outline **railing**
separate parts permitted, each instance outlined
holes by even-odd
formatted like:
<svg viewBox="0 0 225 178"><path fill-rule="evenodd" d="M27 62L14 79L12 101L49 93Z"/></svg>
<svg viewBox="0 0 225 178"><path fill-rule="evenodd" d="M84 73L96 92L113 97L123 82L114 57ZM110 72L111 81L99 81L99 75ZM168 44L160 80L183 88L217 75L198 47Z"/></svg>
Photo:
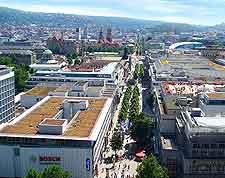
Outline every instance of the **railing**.
<svg viewBox="0 0 225 178"><path fill-rule="evenodd" d="M3 75L10 73L10 69L6 69L8 68L4 69L0 69L0 76Z"/></svg>

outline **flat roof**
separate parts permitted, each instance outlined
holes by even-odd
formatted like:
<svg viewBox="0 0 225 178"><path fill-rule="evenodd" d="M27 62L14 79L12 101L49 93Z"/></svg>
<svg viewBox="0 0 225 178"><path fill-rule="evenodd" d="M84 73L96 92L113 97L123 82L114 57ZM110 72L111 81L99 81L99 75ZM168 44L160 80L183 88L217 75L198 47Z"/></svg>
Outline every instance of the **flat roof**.
<svg viewBox="0 0 225 178"><path fill-rule="evenodd" d="M95 87L93 86L87 88L87 93L91 92L92 93L100 92L103 88L102 86L98 87L98 86Z"/></svg>
<svg viewBox="0 0 225 178"><path fill-rule="evenodd" d="M13 121L5 125L0 132L0 134L14 135L19 136L19 135L28 136L41 136L43 135L38 133L38 126L44 119L49 118L55 119L54 117L62 108L63 102L67 99L88 100L89 104L87 110L81 110L78 114L76 118L74 118L69 122L65 131L61 137L73 137L81 138L85 137L86 138L92 136L96 139L96 134L98 133L102 123L105 118L103 118L107 113L105 109L106 102L110 100L105 98L89 98L67 97L53 97L47 96L47 97L35 105Z"/></svg>
<svg viewBox="0 0 225 178"><path fill-rule="evenodd" d="M214 93L205 93L206 96L210 99L224 99L225 97L225 92L216 92Z"/></svg>
<svg viewBox="0 0 225 178"><path fill-rule="evenodd" d="M203 43L197 42L178 42L180 43L175 43L170 46L169 49L174 49L181 46L186 45L203 45Z"/></svg>
<svg viewBox="0 0 225 178"><path fill-rule="evenodd" d="M209 93L209 96L217 95L219 94L214 94L212 93L216 93L215 92L225 88L225 83L223 82L216 83L218 82L205 84L197 83L195 84L191 82L162 82L162 90L164 94L181 95L196 95L200 92L205 92ZM212 94L210 94L211 92ZM220 96L222 96L221 94ZM222 95L222 92L221 93Z"/></svg>
<svg viewBox="0 0 225 178"><path fill-rule="evenodd" d="M49 125L63 125L65 122L66 121L62 119L58 119L46 118L42 123L41 121L42 126L43 124L46 125L44 124Z"/></svg>
<svg viewBox="0 0 225 178"><path fill-rule="evenodd" d="M37 86L33 88L24 94L26 96L48 96L48 93L51 92L55 91L57 88L58 87L49 87L41 86Z"/></svg>
<svg viewBox="0 0 225 178"><path fill-rule="evenodd" d="M213 117L194 117L194 118L196 122L199 127L214 128L214 129L219 128L224 128L225 126L225 117L221 116L217 116Z"/></svg>
<svg viewBox="0 0 225 178"><path fill-rule="evenodd" d="M111 63L110 63L106 65L102 68L98 70L95 70L93 71L94 68L93 67L89 68L89 69L85 67L83 73L82 71L73 71L66 69L61 69L57 71L52 71L48 70L48 71L43 70L39 70L35 73L37 74L41 74L50 75L55 74L60 75L69 74L73 75L74 74L80 74L87 75L92 74L101 75L105 75L109 74L110 75L115 71L116 67L118 64L118 62L113 62ZM90 78L89 76L86 77ZM82 68L78 69L80 70Z"/></svg>
<svg viewBox="0 0 225 178"><path fill-rule="evenodd" d="M0 52L2 52L0 54L3 54L3 55L6 54L16 54L27 55L31 55L34 53L30 50L13 50L15 49L9 50L1 50L0 48Z"/></svg>
<svg viewBox="0 0 225 178"><path fill-rule="evenodd" d="M164 99L164 103L165 109L170 110L177 110L181 108L177 105L176 106L176 102L177 96L170 95L166 95L165 97L164 95L163 101Z"/></svg>
<svg viewBox="0 0 225 178"><path fill-rule="evenodd" d="M177 148L175 144L173 139L169 138L167 138L161 137L161 140L162 148L166 150L176 150Z"/></svg>
<svg viewBox="0 0 225 178"><path fill-rule="evenodd" d="M220 65L219 65L208 59L200 56L194 55L193 56L181 55L177 56L172 55L167 58L164 57L159 59L155 61L156 73L159 74L165 72L176 78L176 76L180 76L184 75L188 77L189 77L190 80L214 81L218 79L220 81L225 79L225 70L224 66Z"/></svg>

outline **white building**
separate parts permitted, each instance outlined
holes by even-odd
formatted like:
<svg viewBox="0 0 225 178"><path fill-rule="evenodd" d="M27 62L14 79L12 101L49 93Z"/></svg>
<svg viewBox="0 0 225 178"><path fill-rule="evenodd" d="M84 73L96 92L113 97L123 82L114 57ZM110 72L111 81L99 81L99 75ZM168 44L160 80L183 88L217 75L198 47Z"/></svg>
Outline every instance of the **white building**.
<svg viewBox="0 0 225 178"><path fill-rule="evenodd" d="M11 70L4 66L0 66L0 124L11 120L15 117L15 99L14 101L15 94L15 90L14 74Z"/></svg>
<svg viewBox="0 0 225 178"><path fill-rule="evenodd" d="M199 106L202 110L202 111L208 115L213 116L221 115L224 116L225 114L225 92L207 92L209 93L204 93L203 96L199 102Z"/></svg>
<svg viewBox="0 0 225 178"><path fill-rule="evenodd" d="M84 80L89 82L89 84L97 86L107 84L105 85L110 85L114 86L122 84L124 71L123 70L118 62L113 62L106 65L102 68L98 70L86 72L81 72L75 71L77 72L61 70L56 71L46 70L48 71L41 70L37 71L30 79L27 83L28 87L33 87L41 83L60 83L71 82L73 83L77 81L82 81Z"/></svg>
<svg viewBox="0 0 225 178"><path fill-rule="evenodd" d="M48 96L42 100L11 122L1 126L0 131L0 177L24 177L30 168L34 168L41 171L48 166L55 164L59 165L65 170L70 172L73 178L93 178L98 171L98 165L100 158L101 160L103 150L107 143L107 139L108 131L111 125L115 105L112 98L86 98L64 97L54 97Z"/></svg>

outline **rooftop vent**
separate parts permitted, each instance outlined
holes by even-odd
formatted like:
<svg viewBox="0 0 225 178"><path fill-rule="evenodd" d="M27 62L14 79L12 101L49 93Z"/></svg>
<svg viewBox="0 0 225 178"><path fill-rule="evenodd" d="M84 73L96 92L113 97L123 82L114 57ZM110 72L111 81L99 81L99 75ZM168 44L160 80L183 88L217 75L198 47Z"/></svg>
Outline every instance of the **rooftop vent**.
<svg viewBox="0 0 225 178"><path fill-rule="evenodd" d="M68 121L63 119L57 119L47 118L45 119L39 124L38 129L39 127L39 132L40 134L57 135L62 135L64 132L67 125Z"/></svg>
<svg viewBox="0 0 225 178"><path fill-rule="evenodd" d="M178 97L180 98L176 98L176 105L185 106L187 106L191 104L192 100L191 98L183 97Z"/></svg>
<svg viewBox="0 0 225 178"><path fill-rule="evenodd" d="M88 107L88 100L75 100L68 99L64 101L63 108L63 118L66 119L71 120L76 113L81 110L86 110Z"/></svg>
<svg viewBox="0 0 225 178"><path fill-rule="evenodd" d="M202 117L202 110L199 108L192 108L191 112L191 116L194 117Z"/></svg>

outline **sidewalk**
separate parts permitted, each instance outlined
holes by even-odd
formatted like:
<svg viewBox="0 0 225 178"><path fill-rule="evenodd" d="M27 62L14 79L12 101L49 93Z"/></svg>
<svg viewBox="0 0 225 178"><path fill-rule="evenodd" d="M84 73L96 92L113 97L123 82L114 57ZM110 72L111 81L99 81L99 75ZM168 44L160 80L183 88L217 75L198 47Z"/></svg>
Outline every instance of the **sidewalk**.
<svg viewBox="0 0 225 178"><path fill-rule="evenodd" d="M121 178L121 175L124 175L124 178L128 177L126 176L130 176L130 178L132 178L135 176L137 167L139 163L135 162L134 160L124 159L120 161L118 161L115 163L115 167L113 169L109 169L108 173L109 177L110 178ZM118 120L119 113L122 106L122 103L124 95L121 98L116 111L113 118L113 125L108 138L109 139L108 146L111 149L107 152L104 152L104 156L106 157L114 154L114 152L111 148L110 145L110 141L112 137L113 131L117 124ZM111 167L113 166L112 164L108 164L102 163L99 167L99 174L97 178L106 178L107 173L106 170L107 167ZM127 136L124 140L124 144L123 144L125 147L126 144L131 142L133 141L129 138ZM123 149L121 150L125 151L124 147ZM126 89L125 87L124 92ZM128 142L127 141L128 139Z"/></svg>

